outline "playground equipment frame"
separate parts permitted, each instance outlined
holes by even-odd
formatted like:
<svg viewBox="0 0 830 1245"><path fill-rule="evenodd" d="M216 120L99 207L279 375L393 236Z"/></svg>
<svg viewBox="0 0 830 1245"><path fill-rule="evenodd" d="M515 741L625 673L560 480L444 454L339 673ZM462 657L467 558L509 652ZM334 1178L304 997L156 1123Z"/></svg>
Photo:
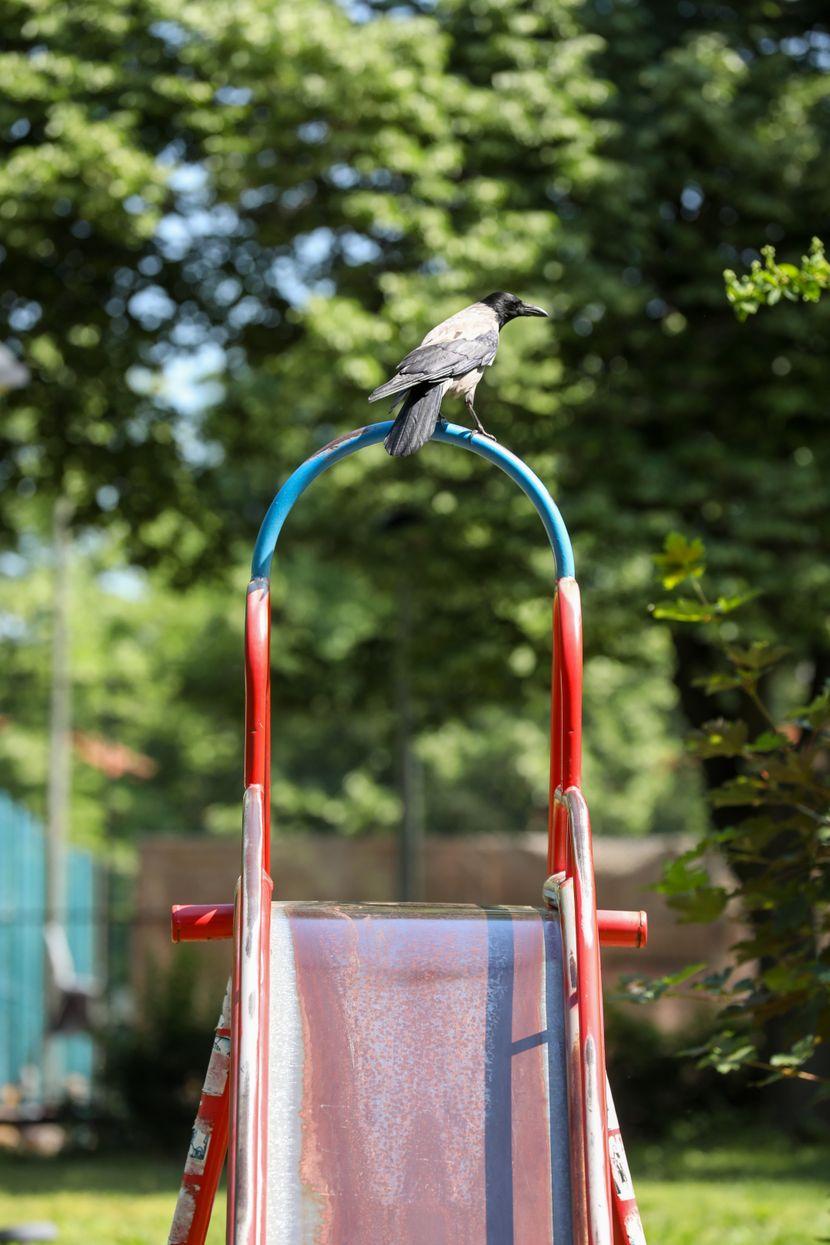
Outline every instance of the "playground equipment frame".
<svg viewBox="0 0 830 1245"><path fill-rule="evenodd" d="M172 912L173 939L180 942L232 937L234 941L230 1071L211 1105L207 1139L197 1120L199 1162L194 1176L192 1144L169 1245L203 1245L225 1152L229 1147L227 1240L232 1245L266 1245L265 1191L267 1186L268 992L272 885L270 867L270 568L278 537L295 502L318 476L343 458L384 440L392 421L383 421L342 436L312 455L283 484L265 516L255 547L245 615L245 747L242 875L234 905L177 905ZM556 572L553 605L550 786L546 902L558 911L563 941L568 1048L569 1142L574 1204L574 1245L640 1245L644 1240L632 1192L612 1178L608 1138L614 1139L616 1170L626 1162L606 1084L600 945L643 945L647 923L643 912L597 912L590 821L581 788L582 633L580 600L570 539L560 513L542 482L523 462L500 444L462 427L441 422L432 439L465 448L499 467L522 489L537 510L551 546Z"/></svg>

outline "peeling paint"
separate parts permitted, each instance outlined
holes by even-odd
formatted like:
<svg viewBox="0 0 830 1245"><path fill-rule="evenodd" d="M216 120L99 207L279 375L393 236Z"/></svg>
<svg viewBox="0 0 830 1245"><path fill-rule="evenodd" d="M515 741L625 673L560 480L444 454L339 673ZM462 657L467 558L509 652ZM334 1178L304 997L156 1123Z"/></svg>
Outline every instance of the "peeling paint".
<svg viewBox="0 0 830 1245"><path fill-rule="evenodd" d="M646 1245L646 1240L638 1211L636 1210L625 1217L624 1228L627 1240L626 1245Z"/></svg>
<svg viewBox="0 0 830 1245"><path fill-rule="evenodd" d="M634 1191L624 1147L619 1134L609 1135L609 1155L612 1177L617 1194L622 1200L627 1201L634 1197Z"/></svg>
<svg viewBox="0 0 830 1245"><path fill-rule="evenodd" d="M640 1218L624 1145L620 1129L610 1084L606 1081L607 1125L609 1157L613 1186L614 1208L617 1225L621 1225L624 1238L623 1245L645 1245L645 1238Z"/></svg>
<svg viewBox="0 0 830 1245"><path fill-rule="evenodd" d="M172 1226L168 1239L168 1245L186 1245L196 1209L196 1198L189 1188L182 1188L179 1193L174 1214ZM198 1192L198 1186L194 1187Z"/></svg>
<svg viewBox="0 0 830 1245"><path fill-rule="evenodd" d="M214 1038L210 1061L191 1138L169 1241L171 1245L203 1245L226 1150L228 1122L228 1052L230 1041L228 1026L230 1014L231 984L229 980Z"/></svg>
<svg viewBox="0 0 830 1245"><path fill-rule="evenodd" d="M200 1117L197 1121L192 1132L190 1145L184 1171L188 1174L197 1175L203 1174L212 1132L214 1126Z"/></svg>
<svg viewBox="0 0 830 1245"><path fill-rule="evenodd" d="M220 1096L224 1091L229 1071L230 1049L230 1036L217 1034L214 1040L213 1050L204 1082L203 1092L211 1096Z"/></svg>

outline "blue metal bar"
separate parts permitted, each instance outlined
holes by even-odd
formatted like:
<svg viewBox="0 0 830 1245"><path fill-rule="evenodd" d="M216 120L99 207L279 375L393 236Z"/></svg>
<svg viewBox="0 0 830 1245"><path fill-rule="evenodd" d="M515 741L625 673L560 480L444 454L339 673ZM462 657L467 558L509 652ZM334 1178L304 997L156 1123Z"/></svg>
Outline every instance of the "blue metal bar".
<svg viewBox="0 0 830 1245"><path fill-rule="evenodd" d="M281 529L295 503L309 485L329 467L359 450L382 442L393 424L391 420L380 422L355 430L336 439L312 455L295 470L278 491L262 523L253 555L252 578L269 577L272 558ZM549 539L559 578L574 576L573 552L567 529L560 513L544 484L522 460L498 443L466 428L441 421L432 439L461 446L493 463L506 473L526 494L537 510Z"/></svg>

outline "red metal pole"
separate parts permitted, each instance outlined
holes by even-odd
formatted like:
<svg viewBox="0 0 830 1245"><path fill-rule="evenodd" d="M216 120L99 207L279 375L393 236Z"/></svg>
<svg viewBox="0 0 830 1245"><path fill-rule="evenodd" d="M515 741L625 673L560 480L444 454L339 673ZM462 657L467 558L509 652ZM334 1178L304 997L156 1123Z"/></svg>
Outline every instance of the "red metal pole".
<svg viewBox="0 0 830 1245"><path fill-rule="evenodd" d="M577 788L571 787L564 794L571 826L577 950L579 1032L582 1062L582 1104L584 1125L585 1167L588 1196L588 1214L591 1245L611 1245L611 1191L607 1131L604 1030L599 939L595 892L595 878L589 816L584 799Z"/></svg>
<svg viewBox="0 0 830 1245"><path fill-rule="evenodd" d="M581 786L582 706L582 635L580 593L576 581L570 577L558 580L554 617L553 664L551 726L551 784L549 814L549 874L556 874L568 871L569 841L566 812L557 803L555 792Z"/></svg>
<svg viewBox="0 0 830 1245"><path fill-rule="evenodd" d="M600 941L603 946L640 948L647 944L648 927L646 911L599 910L597 914Z"/></svg>
<svg viewBox="0 0 830 1245"><path fill-rule="evenodd" d="M608 1142L614 1216L614 1245L645 1245L645 1239L624 1145L610 1087L606 1080Z"/></svg>
<svg viewBox="0 0 830 1245"><path fill-rule="evenodd" d="M562 713L562 771L560 785L564 791L572 787L581 788L582 732L582 625L579 587L575 579L561 579L559 585L560 656Z"/></svg>
<svg viewBox="0 0 830 1245"><path fill-rule="evenodd" d="M245 792L243 820L243 864L235 917L235 960L232 999L232 1045L227 1235L234 1245L264 1245L267 1179L267 1144L268 1064L271 880L263 868L264 794L260 785L254 785Z"/></svg>
<svg viewBox="0 0 830 1245"><path fill-rule="evenodd" d="M204 904L190 904L174 905L171 910L171 941L176 942L230 939L233 934L233 903L208 905Z"/></svg>
<svg viewBox="0 0 830 1245"><path fill-rule="evenodd" d="M167 1245L204 1245L216 1193L227 1149L229 1112L230 982L219 1021L216 1027L212 1051L204 1084Z"/></svg>
<svg viewBox="0 0 830 1245"><path fill-rule="evenodd" d="M244 786L246 791L253 785L262 787L264 796L263 868L270 873L270 595L269 580L262 578L251 580L248 587L245 622L246 736Z"/></svg>
<svg viewBox="0 0 830 1245"><path fill-rule="evenodd" d="M552 634L551 695L550 733L550 768L548 822L548 855L547 864L548 876L565 871L565 863L561 856L560 846L561 838L558 823L561 813L556 797L557 790L562 786L562 743L560 645L559 610L559 595L557 587L553 603Z"/></svg>
<svg viewBox="0 0 830 1245"><path fill-rule="evenodd" d="M171 911L172 940L176 942L230 939L233 934L234 904L192 904L188 905L174 905ZM601 945L615 947L640 947L647 944L647 915L645 911L599 910L597 914Z"/></svg>

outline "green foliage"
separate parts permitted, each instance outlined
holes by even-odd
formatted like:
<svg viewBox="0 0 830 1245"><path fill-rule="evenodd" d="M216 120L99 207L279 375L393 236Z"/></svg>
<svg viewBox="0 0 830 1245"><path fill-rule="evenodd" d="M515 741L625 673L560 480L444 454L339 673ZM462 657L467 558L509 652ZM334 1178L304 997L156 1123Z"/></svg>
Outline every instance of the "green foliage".
<svg viewBox="0 0 830 1245"><path fill-rule="evenodd" d="M553 320L509 327L480 397L490 425L550 483L574 532L586 614L586 775L598 829L677 829L702 823L697 766L676 744L681 708L692 716L692 670L640 616L657 534L673 527L703 533L725 588L708 610L723 619L751 573L759 635L786 634L796 661L825 661L830 569L814 552L827 544L826 299L806 321L787 300L748 337L717 293L724 265L748 265L747 238L764 238L799 253L824 226L830 191L828 81L809 33L824 20L820 5L675 6L652 0L610 5L554 0L365 4L356 12L331 0L243 0L232 9L216 0L60 5L4 0L0 124L0 338L31 371L31 384L2 396L0 515L7 543L42 577L40 545L54 496L70 494L81 547L106 524L120 556L155 569L144 599L127 608L104 599L84 677L106 686L110 638L136 621L143 648L131 671L137 708L127 710L129 679L117 660L118 709L79 690L85 730L117 731L159 764L154 787L120 784L118 831L235 826L239 768L238 595L254 531L275 488L295 463L332 436L373 416L365 394L437 318L490 288L511 287L551 308ZM537 826L542 819L551 565L535 515L508 483L469 456L435 446L405 465L369 452L317 483L287 527L275 578L275 696L281 717L274 789L280 826L346 833L390 830L397 816L392 675L401 617L401 570L411 585L409 662L416 744L425 768L430 828ZM1 774L33 800L42 776L47 596L35 621L5 581L2 606L17 640L3 640ZM74 833L102 824L95 783L78 769ZM79 573L79 613L95 590ZM785 554L790 592L774 594ZM434 760L450 733L449 763Z"/></svg>
<svg viewBox="0 0 830 1245"><path fill-rule="evenodd" d="M133 1025L121 1026L103 1035L105 1055L105 1077L115 1114L125 1118L146 1144L163 1147L171 1143L180 1147L194 1121L211 1046L211 1035L218 1016L199 1005L196 991L199 975L195 967L199 949L179 948L167 971L154 973L143 996L146 1013Z"/></svg>
<svg viewBox="0 0 830 1245"><path fill-rule="evenodd" d="M724 276L727 298L733 307L737 317L742 322L758 311L761 306L773 306L782 299L794 302L800 301L814 303L819 301L823 292L830 287L830 263L826 258L824 244L819 238L813 238L809 253L802 258L800 267L789 263L778 264L775 248L769 245L762 248L763 261L753 260L749 273L739 278L733 270L725 269Z"/></svg>
<svg viewBox="0 0 830 1245"><path fill-rule="evenodd" d="M737 1118L745 1128L753 1119L759 1124L768 1105L751 1084L751 1077L745 1073L726 1081L710 1067L682 1057L691 1040L703 1046L707 1041L711 1027L695 1030L691 1036L687 1026L680 1032L665 1032L650 1023L648 1010L621 1006L612 998L606 1008L606 1052L617 1111L623 1125L627 1146L693 1135L700 1141L723 1137L724 1130L734 1129Z"/></svg>
<svg viewBox="0 0 830 1245"><path fill-rule="evenodd" d="M680 533L671 531L665 538L664 551L656 556L654 560L660 574L664 589L673 590L686 579L700 578L705 570L704 556L705 552L703 543L698 537L690 541Z"/></svg>
<svg viewBox="0 0 830 1245"><path fill-rule="evenodd" d="M667 866L660 888L684 920L706 922L720 916L734 899L749 929L745 938L733 948L727 973L700 977L700 964L655 982L629 981L630 997L647 1002L682 988L718 1001L722 1028L696 1053L702 1064L726 1073L744 1066L767 1068L770 1078L799 1077L813 1081L820 1079L806 1068L819 1044L830 1039L830 790L826 760L830 746L830 686L824 688L808 705L781 707L770 697L774 675L783 675L787 650L764 641L725 638L717 610L711 608L705 585L704 549L698 540L693 560L683 539L672 534L656 561L661 575L671 574L676 587L691 578L702 606L700 614L688 620L681 612L662 616L710 628L721 656L722 669L701 682L708 696L742 694L732 717L713 717L689 738L689 748L702 762L726 761L733 767L730 776L713 787L710 798L715 809L725 814L690 850ZM731 891L712 879L707 863L715 852L725 856L735 882Z"/></svg>
<svg viewBox="0 0 830 1245"><path fill-rule="evenodd" d="M157 559L160 548L180 540L192 559L205 550L213 524L201 504L173 411L142 386L139 365L163 362L177 337L198 324L198 339L209 337L216 305L176 247L164 242L177 209L176 174L188 163L206 159L226 116L213 84L197 64L187 65L169 27L167 6L154 0L97 5L50 6L27 0L0 2L0 75L5 84L0 109L0 337L29 368L30 382L5 397L0 443L0 527L6 534L47 525L49 504L60 493L72 500L77 527L119 522L138 556Z"/></svg>

